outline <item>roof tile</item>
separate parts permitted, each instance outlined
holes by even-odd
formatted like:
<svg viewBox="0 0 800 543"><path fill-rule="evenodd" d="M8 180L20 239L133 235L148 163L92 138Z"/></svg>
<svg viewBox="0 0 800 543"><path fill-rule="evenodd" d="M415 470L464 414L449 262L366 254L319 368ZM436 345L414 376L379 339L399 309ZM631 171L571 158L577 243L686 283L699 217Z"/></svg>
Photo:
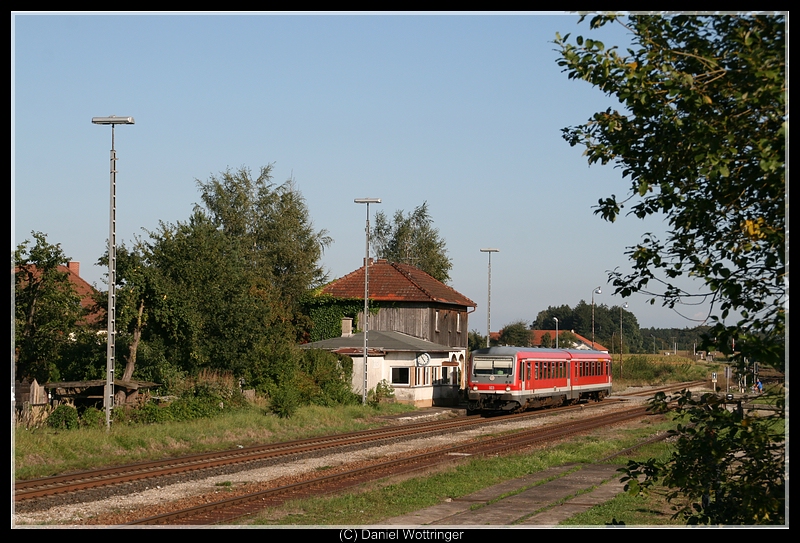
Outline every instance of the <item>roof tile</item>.
<svg viewBox="0 0 800 543"><path fill-rule="evenodd" d="M369 298L378 301L433 302L470 307L477 306L473 301L419 269L409 265L381 260L371 261L369 271ZM348 298L363 299L365 278L364 266L323 287L322 292L339 298Z"/></svg>

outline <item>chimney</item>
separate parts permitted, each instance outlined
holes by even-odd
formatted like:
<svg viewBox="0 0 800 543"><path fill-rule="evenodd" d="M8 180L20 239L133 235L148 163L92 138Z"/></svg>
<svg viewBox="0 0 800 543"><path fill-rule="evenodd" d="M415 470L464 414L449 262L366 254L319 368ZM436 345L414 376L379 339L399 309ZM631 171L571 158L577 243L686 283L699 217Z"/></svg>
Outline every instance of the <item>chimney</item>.
<svg viewBox="0 0 800 543"><path fill-rule="evenodd" d="M352 337L353 335L352 328L353 318L349 317L342 317L342 337Z"/></svg>
<svg viewBox="0 0 800 543"><path fill-rule="evenodd" d="M79 277L80 277L79 270L80 272L80 263L75 261L70 261L66 264L70 272Z"/></svg>

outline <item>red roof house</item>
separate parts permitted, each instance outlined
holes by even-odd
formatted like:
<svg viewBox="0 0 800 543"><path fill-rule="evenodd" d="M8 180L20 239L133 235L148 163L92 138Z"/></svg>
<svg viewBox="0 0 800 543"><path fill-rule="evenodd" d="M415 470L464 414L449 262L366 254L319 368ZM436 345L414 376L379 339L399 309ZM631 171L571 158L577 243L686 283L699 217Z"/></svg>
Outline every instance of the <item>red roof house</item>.
<svg viewBox="0 0 800 543"><path fill-rule="evenodd" d="M398 331L437 344L465 349L468 344L467 316L476 306L475 302L421 270L412 266L383 260L369 259L369 295L371 310L369 329L389 332ZM358 299L363 301L365 284L365 270L363 266L357 270L324 286L321 290L322 294L342 299ZM355 316L357 323L362 322L363 309ZM372 313L377 307L377 314Z"/></svg>
<svg viewBox="0 0 800 543"><path fill-rule="evenodd" d="M552 345L554 347L556 332L555 330L531 330L530 346L534 347L538 347L542 346L544 336L549 335L551 339ZM569 345L559 344L559 348L582 349L592 349L592 341L570 330L558 330L559 338L564 332L569 332L580 342L576 345ZM502 331L500 332L490 332L490 341L497 345ZM594 350L608 352L608 349L596 341L594 343Z"/></svg>
<svg viewBox="0 0 800 543"><path fill-rule="evenodd" d="M67 266L59 265L57 268L59 272L66 273L71 284L74 290L81 299L80 303L81 307L87 311L85 319L85 323L90 325L99 323L106 318L104 309L98 306L95 300L96 289L86 281L80 277L80 262L70 261ZM37 276L38 271L35 266L29 266L33 276ZM19 270L15 267L15 273Z"/></svg>

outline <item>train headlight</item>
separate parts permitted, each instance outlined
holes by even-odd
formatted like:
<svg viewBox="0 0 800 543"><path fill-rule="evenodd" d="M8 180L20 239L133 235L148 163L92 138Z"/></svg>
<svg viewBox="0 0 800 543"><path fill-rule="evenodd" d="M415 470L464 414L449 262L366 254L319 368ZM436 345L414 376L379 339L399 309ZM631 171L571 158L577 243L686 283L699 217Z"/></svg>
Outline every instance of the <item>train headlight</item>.
<svg viewBox="0 0 800 543"><path fill-rule="evenodd" d="M511 387L507 385L505 389L506 392L510 392L511 391Z"/></svg>
<svg viewBox="0 0 800 543"><path fill-rule="evenodd" d="M473 385L472 389L473 391L477 391L478 390L478 386L477 385Z"/></svg>

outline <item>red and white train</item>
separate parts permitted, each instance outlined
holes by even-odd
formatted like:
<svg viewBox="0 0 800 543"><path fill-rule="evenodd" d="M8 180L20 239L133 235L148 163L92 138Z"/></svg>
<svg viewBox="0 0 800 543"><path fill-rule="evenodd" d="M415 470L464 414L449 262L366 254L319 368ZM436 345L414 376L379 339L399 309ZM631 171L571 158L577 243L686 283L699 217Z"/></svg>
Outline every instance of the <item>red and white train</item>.
<svg viewBox="0 0 800 543"><path fill-rule="evenodd" d="M528 409L574 403L583 400L599 401L611 393L612 382L611 369L611 358L608 353L594 350L575 350L511 347L480 348L472 353L468 373L468 410L472 412L516 412Z"/></svg>

